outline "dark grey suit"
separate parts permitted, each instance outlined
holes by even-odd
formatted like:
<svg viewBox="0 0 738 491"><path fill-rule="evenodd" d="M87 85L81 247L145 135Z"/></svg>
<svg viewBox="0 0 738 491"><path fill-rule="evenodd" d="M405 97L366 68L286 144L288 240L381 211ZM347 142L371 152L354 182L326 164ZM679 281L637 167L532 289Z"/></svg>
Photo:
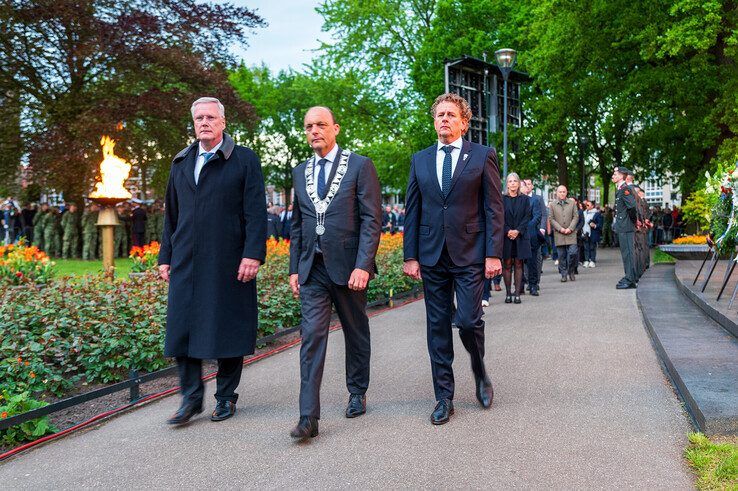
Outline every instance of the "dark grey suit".
<svg viewBox="0 0 738 491"><path fill-rule="evenodd" d="M316 235L316 211L306 189L306 162L299 165L293 170L294 202L290 235L290 274L299 274L302 321L301 327L302 341L300 356L301 372L300 415L320 418L319 393L324 364L331 313L331 304L335 305L343 330L346 342L346 374L348 391L353 394L365 394L369 381L370 339L368 319L366 313L366 291L352 291L347 286L352 271L357 268L369 272L371 278L376 271L375 258L381 231L381 198L380 187L375 167L369 158L352 153L348 161L348 168L338 190L326 212L324 236ZM340 147L328 178L329 186L333 179L340 161L341 151ZM321 253L316 252L316 244L320 249ZM317 166L314 174L317 180Z"/></svg>

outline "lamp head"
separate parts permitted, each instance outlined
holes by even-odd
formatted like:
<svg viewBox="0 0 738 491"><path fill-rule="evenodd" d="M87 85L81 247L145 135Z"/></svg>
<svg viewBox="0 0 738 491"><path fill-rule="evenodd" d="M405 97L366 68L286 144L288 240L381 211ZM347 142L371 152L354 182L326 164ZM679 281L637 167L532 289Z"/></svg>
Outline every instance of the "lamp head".
<svg viewBox="0 0 738 491"><path fill-rule="evenodd" d="M511 68L515 65L517 52L514 49L506 48L495 51L495 55L498 65L502 68Z"/></svg>

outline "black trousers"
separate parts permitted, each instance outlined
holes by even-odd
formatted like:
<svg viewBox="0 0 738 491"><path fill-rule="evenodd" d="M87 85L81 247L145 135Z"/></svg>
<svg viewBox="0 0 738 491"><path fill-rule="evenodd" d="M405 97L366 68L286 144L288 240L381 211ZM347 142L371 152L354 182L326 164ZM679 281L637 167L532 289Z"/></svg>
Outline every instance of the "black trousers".
<svg viewBox="0 0 738 491"><path fill-rule="evenodd" d="M638 282L638 275L636 267L635 246L635 232L619 232L617 234L625 275L621 281L624 280L634 285Z"/></svg>
<svg viewBox="0 0 738 491"><path fill-rule="evenodd" d="M353 291L346 286L334 284L329 276L321 255L316 255L309 278L300 288L302 320L301 327L302 343L300 351L300 364L301 380L299 404L300 415L320 418L320 391L325 361L332 310L331 305L335 305L344 334L346 358L346 383L349 393L362 395L366 393L369 384L370 368L370 335L368 318L366 313L367 291Z"/></svg>
<svg viewBox="0 0 738 491"><path fill-rule="evenodd" d="M525 265L526 281L531 288L538 288L539 284L542 265L541 244L538 240L537 235L531 238L531 258L525 260Z"/></svg>
<svg viewBox="0 0 738 491"><path fill-rule="evenodd" d="M188 357L176 357L180 382L180 392L183 397L183 404L202 405L204 394L204 386L202 380L202 360ZM243 365L243 357L218 359L218 370L216 378L216 391L215 398L219 401L230 401L234 403L238 400L238 395L235 391L239 384Z"/></svg>
<svg viewBox="0 0 738 491"><path fill-rule="evenodd" d="M453 399L455 386L452 366L454 357L452 330L452 315L458 328L461 341L471 358L471 366L476 380L487 377L484 362L484 322L481 318L483 313L481 303L485 283L484 264L461 267L454 265L445 246L437 264L431 267L421 266L425 299L427 322L427 341L436 400ZM454 291L456 295L456 313L452 314L453 307Z"/></svg>

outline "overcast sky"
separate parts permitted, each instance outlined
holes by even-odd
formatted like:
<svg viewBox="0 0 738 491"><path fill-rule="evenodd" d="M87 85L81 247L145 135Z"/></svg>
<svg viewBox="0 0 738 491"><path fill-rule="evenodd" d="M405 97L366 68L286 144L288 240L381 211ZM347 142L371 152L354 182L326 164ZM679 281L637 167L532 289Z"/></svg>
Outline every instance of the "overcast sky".
<svg viewBox="0 0 738 491"><path fill-rule="evenodd" d="M321 31L322 19L315 11L318 1L308 0L230 0L235 4L245 6L255 11L268 22L268 27L258 29L249 38L249 48L235 50L236 55L243 59L248 66L260 64L263 60L274 72L291 67L300 71L303 64L309 64L313 56L310 51L320 46L318 39L328 40L329 36Z"/></svg>

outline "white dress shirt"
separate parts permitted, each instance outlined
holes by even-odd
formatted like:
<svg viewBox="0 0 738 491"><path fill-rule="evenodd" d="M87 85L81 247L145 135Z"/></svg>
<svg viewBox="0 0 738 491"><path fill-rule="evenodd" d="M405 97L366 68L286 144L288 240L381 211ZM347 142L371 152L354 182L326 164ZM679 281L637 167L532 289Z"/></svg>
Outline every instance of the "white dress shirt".
<svg viewBox="0 0 738 491"><path fill-rule="evenodd" d="M437 147L436 164L437 177L440 189L443 189L443 165L446 153L442 148L447 145L439 141ZM458 162L461 151L463 140L462 136L458 139L448 145L454 147L451 153L451 175L453 176Z"/></svg>
<svg viewBox="0 0 738 491"><path fill-rule="evenodd" d="M320 167L317 163L322 159L326 159L325 168L325 182L327 185L329 178L330 174L337 155L338 149L338 145L334 144L333 148L328 152L325 157L321 157L319 154L315 153L315 165L313 171L313 177L315 182L317 182L318 174L319 176Z"/></svg>
<svg viewBox="0 0 738 491"><path fill-rule="evenodd" d="M199 176L205 164L205 157L202 155L205 153L210 153L214 154L222 145L223 141L221 139L221 142L209 151L204 149L201 142L199 145L199 150L194 171L194 178L196 185L199 180ZM214 155L209 157L210 159L214 158Z"/></svg>

